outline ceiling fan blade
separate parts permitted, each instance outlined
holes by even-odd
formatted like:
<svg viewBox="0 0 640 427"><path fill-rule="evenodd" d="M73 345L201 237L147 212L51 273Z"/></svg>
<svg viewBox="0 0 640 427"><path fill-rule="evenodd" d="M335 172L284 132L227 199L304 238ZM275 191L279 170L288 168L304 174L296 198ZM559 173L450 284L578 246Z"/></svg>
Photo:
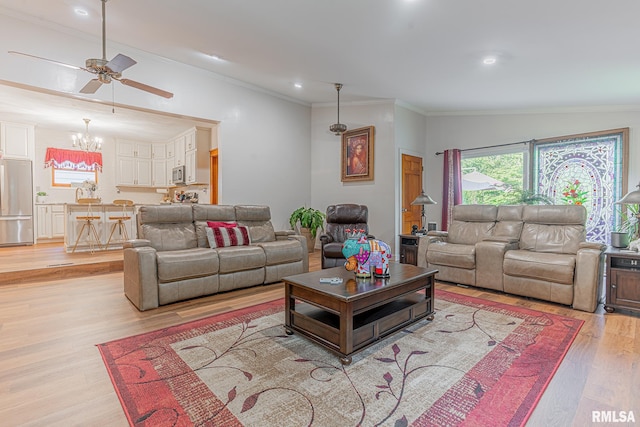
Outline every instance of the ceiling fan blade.
<svg viewBox="0 0 640 427"><path fill-rule="evenodd" d="M122 84L142 90L162 97L167 98L171 98L174 96L173 93L162 90L142 83L128 79L118 79Z"/></svg>
<svg viewBox="0 0 640 427"><path fill-rule="evenodd" d="M98 79L91 79L80 91L80 93L91 94L95 93L102 85L102 82Z"/></svg>
<svg viewBox="0 0 640 427"><path fill-rule="evenodd" d="M116 73L120 73L124 70L136 64L137 62L131 58L127 56L122 54L118 54L105 65L113 72Z"/></svg>
<svg viewBox="0 0 640 427"><path fill-rule="evenodd" d="M72 65L57 61L25 53L21 52L13 51L8 51L8 53L13 54L21 55L41 60L47 61L51 63L69 68L77 70L82 70L89 71L84 68Z"/></svg>

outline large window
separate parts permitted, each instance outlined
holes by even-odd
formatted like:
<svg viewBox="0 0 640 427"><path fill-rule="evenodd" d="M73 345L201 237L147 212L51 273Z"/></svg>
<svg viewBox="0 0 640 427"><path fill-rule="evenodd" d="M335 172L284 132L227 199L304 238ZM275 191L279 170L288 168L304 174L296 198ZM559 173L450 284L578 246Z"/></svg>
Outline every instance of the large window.
<svg viewBox="0 0 640 427"><path fill-rule="evenodd" d="M462 178L463 204L484 204L501 205L522 203L524 198L529 197L529 192L524 190L528 188L528 151L524 143L499 148L495 148L463 151L461 160Z"/></svg>

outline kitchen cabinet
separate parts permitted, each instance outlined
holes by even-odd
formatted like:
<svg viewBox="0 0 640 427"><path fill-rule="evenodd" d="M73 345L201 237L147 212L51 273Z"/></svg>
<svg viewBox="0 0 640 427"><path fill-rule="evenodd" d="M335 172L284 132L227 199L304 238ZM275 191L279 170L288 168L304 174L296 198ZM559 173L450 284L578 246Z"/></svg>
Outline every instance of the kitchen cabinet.
<svg viewBox="0 0 640 427"><path fill-rule="evenodd" d="M151 187L153 182L152 157L152 144L148 142L140 142L124 140L117 140L117 167L116 171L117 179L117 185L136 186L142 186Z"/></svg>
<svg viewBox="0 0 640 427"><path fill-rule="evenodd" d="M185 165L186 145L186 136L182 135L175 138L174 143L175 147L174 166L181 166Z"/></svg>
<svg viewBox="0 0 640 427"><path fill-rule="evenodd" d="M34 126L16 123L4 122L0 122L0 151L2 151L4 158L13 158L34 160L35 156Z"/></svg>
<svg viewBox="0 0 640 427"><path fill-rule="evenodd" d="M36 206L37 234L36 233L37 239L60 240L64 239L65 233L65 224L64 205L48 204L40 204Z"/></svg>
<svg viewBox="0 0 640 427"><path fill-rule="evenodd" d="M153 159L152 185L155 187L164 187L168 186L168 175L167 160Z"/></svg>
<svg viewBox="0 0 640 427"><path fill-rule="evenodd" d="M151 158L154 160L163 160L167 158L167 148L165 143L152 143L151 148L152 152L151 153Z"/></svg>
<svg viewBox="0 0 640 427"><path fill-rule="evenodd" d="M185 180L187 184L208 184L210 179L209 152L211 148L211 129L205 128L197 127L188 131L185 135L185 144L186 148L185 157Z"/></svg>

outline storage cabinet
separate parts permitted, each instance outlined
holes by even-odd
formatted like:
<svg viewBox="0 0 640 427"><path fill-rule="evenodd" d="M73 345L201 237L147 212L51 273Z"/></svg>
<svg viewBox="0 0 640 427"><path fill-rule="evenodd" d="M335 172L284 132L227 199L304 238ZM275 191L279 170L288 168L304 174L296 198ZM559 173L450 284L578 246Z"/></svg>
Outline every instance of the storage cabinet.
<svg viewBox="0 0 640 427"><path fill-rule="evenodd" d="M152 144L147 142L140 142L124 140L117 140L117 151L118 155L117 162L117 185L136 186L152 186Z"/></svg>
<svg viewBox="0 0 640 427"><path fill-rule="evenodd" d="M155 187L164 187L168 186L168 177L167 175L168 171L167 164L167 160L161 160L153 159L152 185Z"/></svg>
<svg viewBox="0 0 640 427"><path fill-rule="evenodd" d="M632 311L636 313L640 313L640 253L636 252L626 251L614 248L608 248L605 253L606 259L606 303L604 307L607 312L612 312L616 309L624 309Z"/></svg>
<svg viewBox="0 0 640 427"><path fill-rule="evenodd" d="M185 159L185 172L186 178L185 180L187 184L207 184L209 181L209 151L211 148L211 129L197 127L192 129L185 134L185 144L186 148Z"/></svg>
<svg viewBox="0 0 640 427"><path fill-rule="evenodd" d="M417 266L417 261L418 247L419 237L414 235L408 235L400 234L400 263L411 264Z"/></svg>
<svg viewBox="0 0 640 427"><path fill-rule="evenodd" d="M64 239L65 233L65 226L64 205L46 204L48 205L37 205L36 209L37 225L37 239L43 239L60 240Z"/></svg>
<svg viewBox="0 0 640 427"><path fill-rule="evenodd" d="M3 153L3 158L11 158L28 159L33 160L35 156L35 150L34 127L30 125L6 122L0 122L0 149Z"/></svg>

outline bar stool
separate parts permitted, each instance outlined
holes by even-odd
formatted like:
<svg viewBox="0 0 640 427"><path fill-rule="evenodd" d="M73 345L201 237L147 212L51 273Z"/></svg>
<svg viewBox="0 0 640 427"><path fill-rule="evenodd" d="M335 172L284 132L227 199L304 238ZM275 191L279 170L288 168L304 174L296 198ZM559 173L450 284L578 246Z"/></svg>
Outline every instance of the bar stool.
<svg viewBox="0 0 640 427"><path fill-rule="evenodd" d="M115 221L112 226L109 237L106 244L105 249L108 249L110 243L116 229L117 228L121 237L119 240L123 242L129 239L128 233L126 228L125 221L131 220L132 216L130 211L126 209L132 207L134 203L130 200L121 199L117 199L112 202L115 205L122 207L122 211L121 215L114 215L107 217L111 221Z"/></svg>
<svg viewBox="0 0 640 427"><path fill-rule="evenodd" d="M94 221L99 221L101 217L93 214L91 209L92 203L94 203L96 199L81 198L77 200L78 204L87 204L87 214L83 216L77 216L76 221L82 221L83 223L72 250L72 253L74 253L85 229L86 228L91 253L94 253L94 246L92 242L92 235L95 240L97 246L100 247L100 239L94 224Z"/></svg>

